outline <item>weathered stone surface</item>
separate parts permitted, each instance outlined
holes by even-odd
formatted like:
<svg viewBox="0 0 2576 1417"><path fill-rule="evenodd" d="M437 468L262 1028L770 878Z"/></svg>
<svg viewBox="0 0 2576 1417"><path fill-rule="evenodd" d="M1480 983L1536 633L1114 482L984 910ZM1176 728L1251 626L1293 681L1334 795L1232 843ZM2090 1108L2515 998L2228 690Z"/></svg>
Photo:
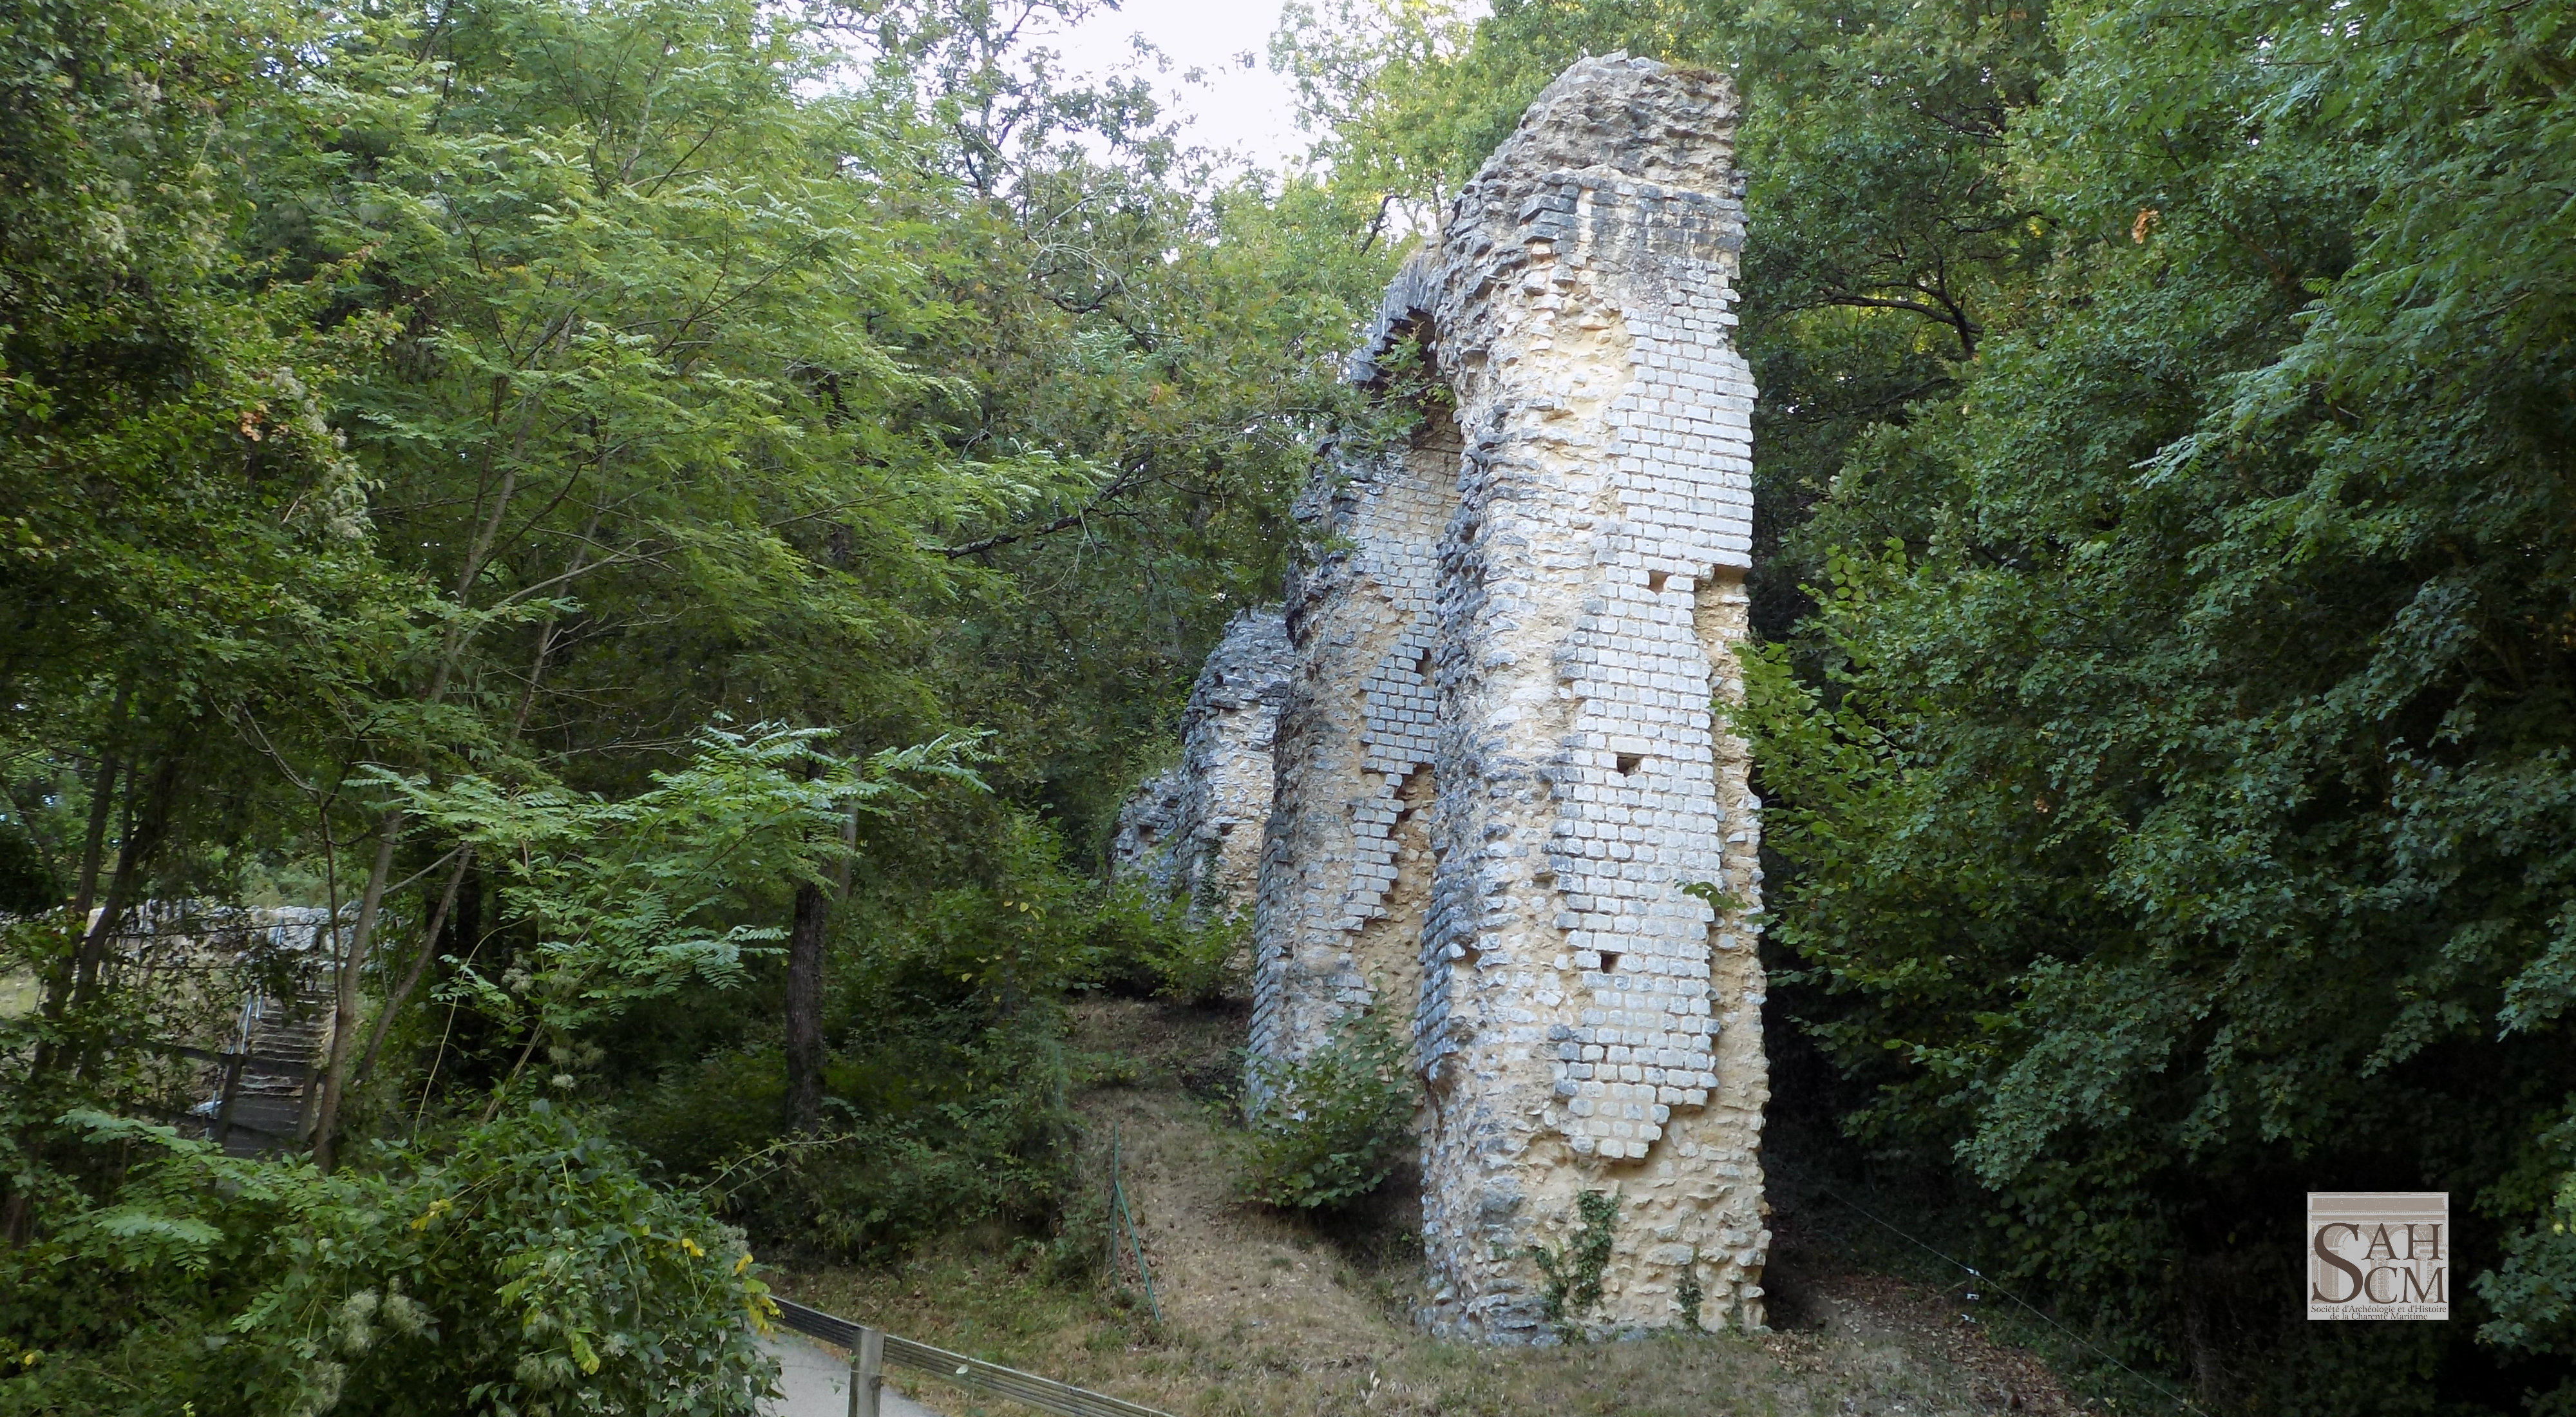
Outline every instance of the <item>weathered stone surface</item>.
<svg viewBox="0 0 2576 1417"><path fill-rule="evenodd" d="M1222 917L1251 904L1265 822L1271 813L1274 788L1273 739L1293 662L1283 619L1276 607L1238 613L1201 670L1183 715L1181 763L1145 783L1123 808L1111 851L1114 874L1142 879L1157 896L1182 899L1193 917Z"/></svg>
<svg viewBox="0 0 2576 1417"><path fill-rule="evenodd" d="M1294 660L1275 734L1277 792L1260 861L1253 1053L1267 1059L1303 1056L1352 1008L1409 1008L1425 1095L1422 1168L1432 1327L1497 1343L1548 1340L1535 1247L1564 1252L1585 1190L1619 1195L1618 1231L1600 1308L1578 1319L1600 1333L1671 1327L1696 1287L1702 1324L1759 1326L1766 1231L1758 1146L1767 1087L1759 1026L1764 984L1751 944L1758 830L1745 750L1712 720L1712 700L1737 695L1750 537L1750 373L1730 339L1743 222L1731 152L1736 101L1725 77L1616 56L1579 62L1546 91L1448 211L1438 240L1405 267L1349 371L1355 382L1383 387L1399 341L1423 348L1437 389L1410 449L1330 452L1301 508L1318 551L1290 577L1285 624Z"/></svg>
<svg viewBox="0 0 2576 1417"><path fill-rule="evenodd" d="M1419 992L1421 919L1429 894L1428 810L1433 781L1435 703L1430 672L1437 631L1436 547L1456 508L1455 471L1461 446L1444 415L1425 418L1411 446L1361 458L1335 449L1296 510L1311 544L1325 551L1291 569L1286 624L1298 658L1277 747L1278 799L1265 844L1255 932L1255 1005L1251 1044L1257 1057L1295 1058L1323 1040L1342 1013L1386 999L1408 1014Z"/></svg>
<svg viewBox="0 0 2576 1417"><path fill-rule="evenodd" d="M1425 1147L1426 1243L1437 1285L1435 1324L1499 1341L1537 1337L1542 1322L1529 1246L1565 1244L1582 1189L1619 1192L1619 1238L1597 1324L1613 1329L1674 1324L1686 1277L1702 1290L1702 1319L1757 1324L1764 1245L1758 1140L1767 1085L1759 1031L1763 983L1743 920L1684 890L1701 881L1748 905L1757 890L1756 825L1741 746L1717 735L1711 697L1734 692L1750 541L1750 374L1729 336L1743 220L1730 156L1735 99L1724 77L1617 58L1580 62L1550 88L1458 199L1407 314L1430 325L1464 438L1459 511L1443 543L1434 882L1416 1037L1434 1105Z"/></svg>

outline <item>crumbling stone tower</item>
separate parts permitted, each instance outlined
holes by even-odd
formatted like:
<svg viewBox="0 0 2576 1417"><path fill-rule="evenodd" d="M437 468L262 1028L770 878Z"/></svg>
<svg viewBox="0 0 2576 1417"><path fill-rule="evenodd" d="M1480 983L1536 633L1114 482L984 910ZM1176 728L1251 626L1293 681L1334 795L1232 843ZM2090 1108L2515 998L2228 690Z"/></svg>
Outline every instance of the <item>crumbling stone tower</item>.
<svg viewBox="0 0 2576 1417"><path fill-rule="evenodd" d="M1274 787L1273 740L1293 663L1282 614L1274 607L1240 611L1202 667L1181 717L1182 761L1143 784L1122 808L1112 846L1113 873L1140 880L1161 898L1181 900L1192 919L1224 918L1252 902L1265 823L1272 813Z"/></svg>
<svg viewBox="0 0 2576 1417"><path fill-rule="evenodd" d="M1289 584L1284 619L1293 660L1273 739L1277 789L1259 865L1254 1055L1291 1062L1331 1039L1337 1021L1362 1008L1407 1015L1423 1092L1421 1145L1425 1244L1436 1292L1424 1318L1437 1330L1499 1342L1543 1342L1553 1334L1539 1256L1570 1257L1587 1191L1619 1201L1600 1305L1559 1319L1597 1333L1762 1322L1762 976L1752 948L1757 828L1744 750L1713 721L1712 701L1737 696L1750 539L1750 376L1729 335L1744 225L1731 145L1737 100L1724 76L1618 56L1580 61L1551 85L1446 212L1442 230L1394 281L1350 376L1421 413L1408 447L1333 447L1299 511L1318 535Z"/></svg>

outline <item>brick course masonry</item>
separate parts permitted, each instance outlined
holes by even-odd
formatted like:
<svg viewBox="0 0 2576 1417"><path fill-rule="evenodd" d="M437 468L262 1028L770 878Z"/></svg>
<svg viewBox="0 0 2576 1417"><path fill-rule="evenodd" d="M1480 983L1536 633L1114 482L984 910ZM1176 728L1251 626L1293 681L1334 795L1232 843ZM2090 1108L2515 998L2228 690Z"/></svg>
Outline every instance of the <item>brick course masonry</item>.
<svg viewBox="0 0 2576 1417"><path fill-rule="evenodd" d="M1695 1284L1702 1326L1761 1327L1766 1230L1758 1147L1767 1092L1753 928L1758 824L1744 747L1712 720L1711 701L1741 693L1734 648L1747 634L1752 381L1731 337L1743 218L1731 144L1738 103L1724 76L1615 55L1578 62L1545 91L1447 211L1441 233L1397 277L1349 372L1356 384L1391 388L1379 366L1401 342L1419 344L1446 399L1428 400L1411 447L1367 453L1329 447L1298 510L1315 548L1291 573L1282 620L1239 620L1194 693L1182 767L1142 793L1122 822L1122 852L1165 802L1163 831L1203 841L1217 801L1247 805L1247 758L1261 743L1274 784L1253 887L1232 834L1185 859L1233 901L1255 890L1253 1054L1292 1060L1323 1041L1349 1009L1406 1011L1423 1088L1423 1232L1435 1293L1421 1318L1436 1331L1500 1343L1549 1342L1533 1248L1566 1249L1584 1190L1616 1192L1619 1222L1601 1304L1578 1320L1602 1336L1677 1326ZM1215 752L1215 701L1230 686L1269 715ZM1237 639L1283 632L1277 653L1248 654Z"/></svg>

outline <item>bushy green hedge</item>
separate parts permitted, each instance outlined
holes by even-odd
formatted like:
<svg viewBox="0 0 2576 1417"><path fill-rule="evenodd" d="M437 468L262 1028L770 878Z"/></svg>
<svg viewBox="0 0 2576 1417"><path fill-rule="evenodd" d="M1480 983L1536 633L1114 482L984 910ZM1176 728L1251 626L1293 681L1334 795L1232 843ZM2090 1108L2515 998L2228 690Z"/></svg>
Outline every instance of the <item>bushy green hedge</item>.
<svg viewBox="0 0 2576 1417"><path fill-rule="evenodd" d="M1020 814L946 800L958 819L937 835L866 841L867 871L830 926L823 1121L811 1134L791 1134L784 1122L785 1063L770 1022L775 1004L753 993L659 1002L603 1042L632 1071L611 1091L618 1133L672 1172L704 1183L725 1214L780 1252L835 1261L897 1253L928 1238L986 1224L1026 1234L1068 1225L1062 1206L1077 1194L1071 1091L1102 1062L1069 1050L1066 999L1097 990L1220 1007L1247 994L1243 920L1190 921L1177 902L1153 899L1130 882L1104 886L1067 871L1051 829Z"/></svg>
<svg viewBox="0 0 2576 1417"><path fill-rule="evenodd" d="M1256 1084L1243 1160L1242 1186L1249 1196L1268 1205L1301 1210L1327 1210L1349 1205L1375 1191L1395 1169L1411 1139L1411 1126L1418 1098L1405 1064L1405 1046L1385 1020L1372 1013L1347 1015L1328 1042L1293 1064L1264 1065Z"/></svg>
<svg viewBox="0 0 2576 1417"><path fill-rule="evenodd" d="M751 1413L775 1373L753 1336L774 1311L740 1236L687 1195L650 1184L632 1153L541 1102L465 1131L437 1154L388 1154L384 1168L324 1175L308 1164L235 1159L165 1129L95 1112L71 1118L91 1146L128 1157L123 1183L28 1247L0 1253L0 1413L167 1414L492 1414L496 1417L703 1417Z"/></svg>
<svg viewBox="0 0 2576 1417"><path fill-rule="evenodd" d="M713 1055L629 1099L620 1107L619 1130L674 1172L700 1179L727 1215L785 1254L835 1261L898 1252L933 1236L992 1221L1016 1228L1042 1224L1057 1205L1069 1162L1071 1129L1060 1007L1035 1003L1005 1022L981 1021L960 1011L886 1015L863 1038L856 1030L826 1068L825 1126L811 1134L789 1134L779 1123L785 1069L777 1050L757 1048Z"/></svg>
<svg viewBox="0 0 2576 1417"><path fill-rule="evenodd" d="M1089 909L1086 935L1102 981L1202 1007L1216 1007L1250 998L1249 911L1238 911L1218 918L1193 920L1179 901L1156 901L1131 881L1110 885Z"/></svg>

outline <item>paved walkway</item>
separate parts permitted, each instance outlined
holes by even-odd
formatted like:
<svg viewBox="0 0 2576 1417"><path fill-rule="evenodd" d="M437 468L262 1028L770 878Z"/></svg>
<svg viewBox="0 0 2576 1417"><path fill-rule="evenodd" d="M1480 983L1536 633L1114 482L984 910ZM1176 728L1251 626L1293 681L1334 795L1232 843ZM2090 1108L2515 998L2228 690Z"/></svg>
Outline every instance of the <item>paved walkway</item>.
<svg viewBox="0 0 2576 1417"><path fill-rule="evenodd" d="M763 1405L763 1417L848 1417L850 1406L848 1359L834 1352L783 1330L762 1340L763 1346L779 1360L781 1397ZM881 1392L880 1417L938 1417L888 1386Z"/></svg>

